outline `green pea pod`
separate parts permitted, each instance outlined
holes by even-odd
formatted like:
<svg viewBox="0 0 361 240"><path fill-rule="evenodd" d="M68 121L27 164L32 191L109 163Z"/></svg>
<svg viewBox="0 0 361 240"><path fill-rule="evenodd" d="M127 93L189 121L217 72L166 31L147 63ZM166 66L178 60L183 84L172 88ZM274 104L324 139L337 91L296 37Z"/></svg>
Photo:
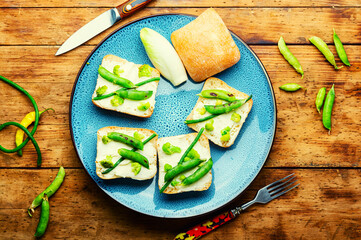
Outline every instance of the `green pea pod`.
<svg viewBox="0 0 361 240"><path fill-rule="evenodd" d="M120 77L113 73L109 71L100 65L98 69L98 72L101 77L110 82L114 84L119 85L126 88L133 88L134 86L134 85L130 80Z"/></svg>
<svg viewBox="0 0 361 240"><path fill-rule="evenodd" d="M319 113L321 113L320 111L324 101L326 93L326 88L324 87L319 90L317 95L316 98L315 102L316 108Z"/></svg>
<svg viewBox="0 0 361 240"><path fill-rule="evenodd" d="M49 220L50 212L50 208L49 204L48 197L45 193L43 199L42 197L41 208L41 212L39 222L37 227L36 232L34 236L39 238L39 237L43 236L47 228Z"/></svg>
<svg viewBox="0 0 361 240"><path fill-rule="evenodd" d="M282 90L289 92L293 92L298 90L302 88L303 88L303 87L296 83L288 83L286 84L285 84L279 87Z"/></svg>
<svg viewBox="0 0 361 240"><path fill-rule="evenodd" d="M208 173L211 169L213 165L213 162L211 158L204 164L204 165L197 170L191 175L186 178L182 181L182 185L189 185L199 180Z"/></svg>
<svg viewBox="0 0 361 240"><path fill-rule="evenodd" d="M333 30L333 38L335 46L337 52L339 57L344 64L348 66L351 66L348 59L346 52L340 39L336 33L334 28Z"/></svg>
<svg viewBox="0 0 361 240"><path fill-rule="evenodd" d="M282 36L281 36L278 42L278 47L280 51L283 56L296 71L302 75L302 79L304 75L304 74L303 70L298 60L297 59L291 52L288 48Z"/></svg>
<svg viewBox="0 0 361 240"><path fill-rule="evenodd" d="M107 135L108 138L114 141L121 142L129 146L131 146L141 150L143 150L144 145L143 145L142 141L139 140L133 137L122 133L114 132L109 132Z"/></svg>
<svg viewBox="0 0 361 240"><path fill-rule="evenodd" d="M122 98L133 100L144 100L148 99L152 96L153 92L154 91L141 91L133 89L127 90L126 90L121 89L116 91L116 94Z"/></svg>
<svg viewBox="0 0 361 240"><path fill-rule="evenodd" d="M202 161L203 160L197 159L194 159L187 161L177 165L168 171L167 172L164 177L164 180L165 182L172 179L178 175L199 165Z"/></svg>
<svg viewBox="0 0 361 240"><path fill-rule="evenodd" d="M196 95L206 98L212 98L221 99L230 102L232 102L236 100L236 98L233 94L229 92L224 90L211 89L209 90L204 90L199 94Z"/></svg>
<svg viewBox="0 0 361 240"><path fill-rule="evenodd" d="M141 86L154 81L159 81L160 79L159 77L155 77L155 78L148 79L144 81L140 82L134 85L137 87ZM99 100L103 99L108 98L117 94L116 92L113 92L105 95L94 97L93 100ZM126 90L128 88L123 88L116 91L122 90Z"/></svg>
<svg viewBox="0 0 361 240"><path fill-rule="evenodd" d="M331 131L331 118L333 105L335 97L334 84L327 94L324 105L323 110L323 119L322 117L324 127L329 130Z"/></svg>
<svg viewBox="0 0 361 240"><path fill-rule="evenodd" d="M217 115L225 113L227 113L242 106L243 105L252 98L252 95L245 99L241 99L228 103L220 105L206 105L204 106L207 112L211 113L212 114Z"/></svg>
<svg viewBox="0 0 361 240"><path fill-rule="evenodd" d="M330 64L334 66L335 69L339 69L342 67L338 67L336 64L335 59L333 54L330 50L325 42L320 38L318 37L314 36L310 38L309 37L309 41L317 47L318 49L325 57L329 62Z"/></svg>
<svg viewBox="0 0 361 240"><path fill-rule="evenodd" d="M102 174L106 174L110 172L116 168L116 167L126 158L122 157L115 163L114 163L113 167L109 168L102 172ZM144 141L142 142L143 144L144 145L148 143L150 141L155 137L158 136L154 133ZM137 151L137 148L134 148L130 151L134 151L133 152Z"/></svg>
<svg viewBox="0 0 361 240"><path fill-rule="evenodd" d="M41 193L34 199L29 208L28 211L29 216L32 217L32 214L30 213L33 213L35 208L39 206L42 203L44 195L46 194L49 199L60 187L65 177L65 171L63 167L60 167L57 175L51 184Z"/></svg>
<svg viewBox="0 0 361 240"><path fill-rule="evenodd" d="M149 169L149 162L147 158L141 154L137 152L134 152L134 151L122 148L118 150L118 152L123 158L131 160L135 162L137 162L148 169Z"/></svg>

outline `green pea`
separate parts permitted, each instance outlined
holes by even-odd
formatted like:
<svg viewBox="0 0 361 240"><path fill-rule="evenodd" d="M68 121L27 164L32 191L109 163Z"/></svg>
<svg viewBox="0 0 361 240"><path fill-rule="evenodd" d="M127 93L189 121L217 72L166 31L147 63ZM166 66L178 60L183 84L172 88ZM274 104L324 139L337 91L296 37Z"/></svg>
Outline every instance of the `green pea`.
<svg viewBox="0 0 361 240"><path fill-rule="evenodd" d="M208 90L204 90L199 94L197 95L206 98L215 98L223 100L230 102L235 101L236 99L236 98L233 94L229 92L224 90L215 89L212 89Z"/></svg>
<svg viewBox="0 0 361 240"><path fill-rule="evenodd" d="M122 105L124 103L124 99L117 95L113 95L115 96L111 99L111 105L115 107Z"/></svg>
<svg viewBox="0 0 361 240"><path fill-rule="evenodd" d="M166 182L174 178L178 175L191 169L192 169L197 166L203 161L199 159L193 159L188 161L187 161L177 165L168 171L167 172L164 177L164 181Z"/></svg>
<svg viewBox="0 0 361 240"><path fill-rule="evenodd" d="M223 104L222 100L216 100L216 101L215 105L218 106Z"/></svg>
<svg viewBox="0 0 361 240"><path fill-rule="evenodd" d="M179 183L179 182L175 180L174 179L171 183L172 186L174 187L180 184Z"/></svg>
<svg viewBox="0 0 361 240"><path fill-rule="evenodd" d="M171 168L172 170L172 166L169 164L165 164L164 167L164 171L166 172L170 170Z"/></svg>
<svg viewBox="0 0 361 240"><path fill-rule="evenodd" d="M105 84L104 86L98 88L96 91L97 96L100 96L104 94L108 88Z"/></svg>
<svg viewBox="0 0 361 240"><path fill-rule="evenodd" d="M221 135L222 135L220 139L222 142L225 142L230 140L230 131L231 129L228 125L227 127L221 130Z"/></svg>
<svg viewBox="0 0 361 240"><path fill-rule="evenodd" d="M211 119L210 121L205 124L205 129L208 131L213 131L214 129L213 122L214 124L214 119Z"/></svg>
<svg viewBox="0 0 361 240"><path fill-rule="evenodd" d="M139 139L137 140L141 140L144 139L144 135L141 134L136 131L133 133L134 138Z"/></svg>
<svg viewBox="0 0 361 240"><path fill-rule="evenodd" d="M186 162L190 160L193 160L189 157L185 157L184 160L184 162Z"/></svg>
<svg viewBox="0 0 361 240"><path fill-rule="evenodd" d="M336 64L335 59L333 54L330 50L327 45L321 38L314 36L310 38L309 37L309 41L317 47L319 51L323 54L330 64L334 66L335 69L339 69L342 67L338 67Z"/></svg>
<svg viewBox="0 0 361 240"><path fill-rule="evenodd" d="M36 230L35 237L39 238L44 235L48 225L50 213L50 208L47 194L44 194L44 197L42 198L41 207L41 212L39 222Z"/></svg>
<svg viewBox="0 0 361 240"><path fill-rule="evenodd" d="M323 119L322 117L324 127L327 129L331 131L331 118L333 105L335 97L334 84L330 90L327 94L324 105L323 110Z"/></svg>
<svg viewBox="0 0 361 240"><path fill-rule="evenodd" d="M317 95L316 98L315 102L317 111L320 113L321 113L320 111L324 101L326 93L326 88L324 87L319 90Z"/></svg>
<svg viewBox="0 0 361 240"><path fill-rule="evenodd" d="M127 159L140 163L140 164L148 169L149 169L149 162L147 158L141 154L137 152L132 151L124 148L122 148L118 150L119 155L120 155L126 159Z"/></svg>
<svg viewBox="0 0 361 240"><path fill-rule="evenodd" d="M132 171L136 177L137 174L138 175L141 170L141 165L137 162L132 162L131 167L132 167Z"/></svg>
<svg viewBox="0 0 361 240"><path fill-rule="evenodd" d="M304 75L304 73L302 67L297 59L291 52L287 46L282 36L281 36L278 42L278 47L280 51L283 56L296 71L302 75L302 79Z"/></svg>
<svg viewBox="0 0 361 240"><path fill-rule="evenodd" d="M139 68L138 76L139 78L142 77L150 77L152 72L152 68L147 64L143 64L145 65L141 65Z"/></svg>
<svg viewBox="0 0 361 240"><path fill-rule="evenodd" d="M114 163L113 165L112 158L112 156L108 155L107 155L105 159L101 160L100 163L104 168L109 168L113 167Z"/></svg>
<svg viewBox="0 0 361 240"><path fill-rule="evenodd" d="M114 84L119 85L126 88L133 88L134 86L134 84L129 80L118 76L113 73L110 72L106 69L100 65L98 69L98 72L101 77L106 80Z"/></svg>
<svg viewBox="0 0 361 240"><path fill-rule="evenodd" d="M182 181L186 178L184 175L182 175L178 178Z"/></svg>
<svg viewBox="0 0 361 240"><path fill-rule="evenodd" d="M116 132L109 132L107 135L108 138L114 141L120 142L126 144L126 145L134 147L138 149L143 150L144 145L143 144L141 141L135 138L125 134Z"/></svg>
<svg viewBox="0 0 361 240"><path fill-rule="evenodd" d="M240 122L241 118L241 117L238 113L234 112L233 112L231 116L231 120L237 123Z"/></svg>
<svg viewBox="0 0 361 240"><path fill-rule="evenodd" d="M102 138L103 145L104 144L106 144L111 141L105 134Z"/></svg>
<svg viewBox="0 0 361 240"><path fill-rule="evenodd" d="M200 155L193 147L186 156L187 157L191 158L192 159L199 159L200 157Z"/></svg>
<svg viewBox="0 0 361 240"><path fill-rule="evenodd" d="M168 143L163 144L162 149L164 152L165 153L168 155L172 155L174 153L179 153L181 152L181 148L178 147L171 144L172 143L166 142Z"/></svg>
<svg viewBox="0 0 361 240"><path fill-rule="evenodd" d="M122 68L121 70L119 65L115 65L117 66L114 66L113 71L114 74L118 76L120 76L120 73L123 73L124 71Z"/></svg>
<svg viewBox="0 0 361 240"><path fill-rule="evenodd" d="M182 181L182 185L189 185L199 180L207 174L211 169L213 165L213 162L211 158L203 165L203 166L198 169L192 174L186 178Z"/></svg>
<svg viewBox="0 0 361 240"><path fill-rule="evenodd" d="M204 115L206 113L206 109L203 107L201 107L197 109L197 111L200 115Z"/></svg>
<svg viewBox="0 0 361 240"><path fill-rule="evenodd" d="M211 113L212 114L217 115L225 113L227 113L242 106L243 105L252 98L252 95L246 99L242 99L236 100L232 102L220 105L206 105L204 106L207 112Z"/></svg>
<svg viewBox="0 0 361 240"><path fill-rule="evenodd" d="M149 102L143 103L142 103L136 108L141 111L145 111L149 109L150 105L150 103Z"/></svg>
<svg viewBox="0 0 361 240"><path fill-rule="evenodd" d="M339 57L344 64L348 66L351 66L348 59L346 52L342 43L340 39L336 33L334 28L333 30L333 38L335 46L337 52Z"/></svg>
<svg viewBox="0 0 361 240"><path fill-rule="evenodd" d="M130 90L124 89L119 89L121 90L117 90L116 93L117 95L123 98L133 100L144 100L148 99L152 96L153 92L154 91L141 91L133 89L128 89Z"/></svg>
<svg viewBox="0 0 361 240"><path fill-rule="evenodd" d="M287 83L279 87L281 90L289 92L294 92L302 88L303 88L303 87L296 83Z"/></svg>

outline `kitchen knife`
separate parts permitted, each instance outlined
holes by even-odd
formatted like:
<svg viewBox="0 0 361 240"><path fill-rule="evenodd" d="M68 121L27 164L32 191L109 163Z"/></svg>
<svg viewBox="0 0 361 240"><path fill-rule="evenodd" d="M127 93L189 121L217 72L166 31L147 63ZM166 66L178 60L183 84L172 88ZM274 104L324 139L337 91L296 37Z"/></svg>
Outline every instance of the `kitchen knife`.
<svg viewBox="0 0 361 240"><path fill-rule="evenodd" d="M153 0L129 0L124 3L118 6L103 13L82 27L66 40L58 50L55 56L57 56L69 51L75 48L89 40L112 26L117 22L126 17L131 15L138 10L142 8Z"/></svg>

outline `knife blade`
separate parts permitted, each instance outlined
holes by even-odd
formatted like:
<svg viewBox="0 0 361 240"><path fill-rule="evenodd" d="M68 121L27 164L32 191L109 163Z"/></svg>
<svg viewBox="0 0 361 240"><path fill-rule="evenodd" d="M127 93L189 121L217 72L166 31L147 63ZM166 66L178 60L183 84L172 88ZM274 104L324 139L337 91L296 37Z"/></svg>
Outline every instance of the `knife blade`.
<svg viewBox="0 0 361 240"><path fill-rule="evenodd" d="M82 27L78 30L65 41L58 50L55 55L56 56L60 55L69 51L79 46L112 26L119 21L126 17L131 15L138 10L142 8L153 0L128 0L120 5L103 13Z"/></svg>

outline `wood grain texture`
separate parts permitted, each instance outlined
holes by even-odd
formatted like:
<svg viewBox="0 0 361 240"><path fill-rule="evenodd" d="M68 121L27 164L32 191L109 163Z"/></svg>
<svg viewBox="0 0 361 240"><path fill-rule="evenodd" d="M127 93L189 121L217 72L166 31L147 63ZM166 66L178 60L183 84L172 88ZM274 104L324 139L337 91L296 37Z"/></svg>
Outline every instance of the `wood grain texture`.
<svg viewBox="0 0 361 240"><path fill-rule="evenodd" d="M216 7L316 7L320 6L327 7L352 6L361 6L360 0L325 0L313 1L291 0L293 1L285 0L225 0L221 1L217 0L196 0L198 1L190 0L155 0L150 5L150 7ZM41 7L107 7L111 8L121 4L125 0L117 0L101 1L93 0L89 1L85 0L76 1L68 0L56 0L52 1L46 0L4 0L0 2L0 7Z"/></svg>
<svg viewBox="0 0 361 240"><path fill-rule="evenodd" d="M361 170L291 170L270 170L264 169L244 194L235 201L218 212L234 207L252 199L259 188L292 172L297 175L301 185L294 190L266 205L256 205L243 212L240 217L209 234L204 239L270 239L356 239L361 237L360 192ZM158 239L171 239L179 232L207 217L213 216L213 214L199 218L169 220L145 216L130 210L112 200L100 190L83 170L73 169L66 169L66 175L64 183L57 193L50 200L50 225L43 239L77 239L81 238L102 239L108 239L115 236L119 239L149 239L152 235ZM26 209L36 195L44 189L55 177L58 169L28 170L0 169L0 232L3 239L30 239L36 228L39 214L38 208L33 219L27 216Z"/></svg>
<svg viewBox="0 0 361 240"><path fill-rule="evenodd" d="M290 46L291 50L301 63L305 72L305 76L303 80L282 57L276 46L257 46L251 46L263 63L272 81L275 93L278 112L278 118L276 136L266 167L361 167L361 149L357 140L361 138L361 116L358 111L361 104L361 60L359 54L361 46L345 46L352 66L336 71L313 46ZM2 74L23 86L33 95L41 109L52 107L56 111L47 113L41 118L39 129L35 134L45 157L43 167L54 167L61 163L68 167L77 167L81 166L72 147L68 124L69 120L68 111L71 91L78 71L88 53L92 50L93 46L85 46L59 58L52 55L57 47L30 47L2 46L0 50L0 55L6 55L10 58L0 58L0 66L9 66L4 69ZM32 105L25 97L5 84L1 83L0 99L6 99L6 104L0 105L1 121L20 121L27 112L32 110ZM321 117L315 109L314 102L318 89L322 87L330 88L335 82L336 99L333 112L331 136L322 126ZM0 167L35 167L36 152L30 144L25 147L22 159L15 154L0 153ZM302 91L291 93L281 91L277 88L286 82L296 82L307 87L307 91ZM0 138L5 147L13 147L13 138L4 138L15 133L15 128L9 128L4 132L0 132ZM36 61L30 56L36 56ZM27 56L22 57L25 51ZM331 51L336 52L332 46Z"/></svg>
<svg viewBox="0 0 361 240"><path fill-rule="evenodd" d="M336 29L339 36L344 43L351 44L361 44L361 8L249 8L217 8L216 10L222 18L229 29L233 31L248 43L253 44L276 44L281 34L287 43L308 44L308 38L315 35L321 37L328 43L332 42L332 28ZM78 29L108 9L106 8L3 8L0 12L0 36L0 45L60 45ZM162 13L180 13L198 15L204 11L204 8L145 8L144 10L137 13L117 24L96 37L88 41L86 44L96 44L107 35L122 25L139 18ZM260 28L268 30L260 33Z"/></svg>

